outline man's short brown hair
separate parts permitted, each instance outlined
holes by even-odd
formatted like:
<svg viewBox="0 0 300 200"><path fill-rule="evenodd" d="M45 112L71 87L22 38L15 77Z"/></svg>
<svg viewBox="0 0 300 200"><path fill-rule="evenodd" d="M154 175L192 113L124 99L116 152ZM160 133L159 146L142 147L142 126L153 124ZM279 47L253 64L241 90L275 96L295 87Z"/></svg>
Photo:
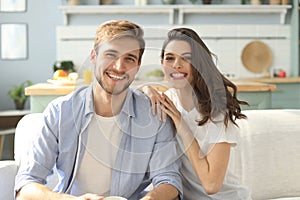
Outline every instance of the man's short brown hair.
<svg viewBox="0 0 300 200"><path fill-rule="evenodd" d="M144 36L144 33L141 27L136 24L129 21L123 20L114 20L103 23L99 26L96 32L96 34L94 42L94 48L97 53L99 46L105 42L107 42L118 38L122 38L125 37L134 39L138 41L139 42L140 50L139 61L140 63L143 53L144 53L145 43L143 36Z"/></svg>

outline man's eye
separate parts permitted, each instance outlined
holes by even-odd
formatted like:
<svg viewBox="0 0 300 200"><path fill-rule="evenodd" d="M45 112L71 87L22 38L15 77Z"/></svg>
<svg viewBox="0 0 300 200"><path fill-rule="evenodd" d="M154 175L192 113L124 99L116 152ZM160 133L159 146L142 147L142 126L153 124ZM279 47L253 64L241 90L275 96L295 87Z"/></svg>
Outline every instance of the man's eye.
<svg viewBox="0 0 300 200"><path fill-rule="evenodd" d="M113 59L117 57L118 56L112 53L106 53L105 56L109 58L113 58Z"/></svg>
<svg viewBox="0 0 300 200"><path fill-rule="evenodd" d="M132 57L126 57L126 60L132 62L136 62L136 59Z"/></svg>

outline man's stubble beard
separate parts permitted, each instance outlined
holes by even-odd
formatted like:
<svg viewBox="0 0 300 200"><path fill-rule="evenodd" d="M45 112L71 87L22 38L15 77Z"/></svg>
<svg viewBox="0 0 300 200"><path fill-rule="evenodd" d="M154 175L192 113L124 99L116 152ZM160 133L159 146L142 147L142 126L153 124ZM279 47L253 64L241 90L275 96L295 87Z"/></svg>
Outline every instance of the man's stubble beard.
<svg viewBox="0 0 300 200"><path fill-rule="evenodd" d="M97 81L103 90L110 95L118 95L122 93L123 92L128 89L132 81L125 84L123 88L122 88L118 91L117 91L113 89L112 91L108 89L105 85L103 80L100 78L98 79L97 80Z"/></svg>

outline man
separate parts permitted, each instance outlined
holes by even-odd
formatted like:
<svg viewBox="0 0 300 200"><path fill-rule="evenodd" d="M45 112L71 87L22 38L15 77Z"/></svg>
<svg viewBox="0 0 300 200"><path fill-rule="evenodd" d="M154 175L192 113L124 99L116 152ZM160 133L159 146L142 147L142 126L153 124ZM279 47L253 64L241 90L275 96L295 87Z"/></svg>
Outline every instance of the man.
<svg viewBox="0 0 300 200"><path fill-rule="evenodd" d="M131 200L138 199L176 199L181 197L181 180L179 170L179 165L176 153L176 145L173 134L173 128L170 122L161 123L151 114L149 101L144 95L137 91L129 88L140 66L145 45L142 29L136 24L126 21L110 21L101 25L97 30L94 47L91 53L91 60L94 65L95 80L91 86L81 88L69 95L54 100L44 112L44 122L30 152L22 162L16 178L15 188L17 199L92 199L101 199L106 196L121 196ZM52 173L53 167L57 169L60 181L53 191L44 186L47 176ZM144 197L140 196L145 188L149 185L150 180L155 188L147 193Z"/></svg>

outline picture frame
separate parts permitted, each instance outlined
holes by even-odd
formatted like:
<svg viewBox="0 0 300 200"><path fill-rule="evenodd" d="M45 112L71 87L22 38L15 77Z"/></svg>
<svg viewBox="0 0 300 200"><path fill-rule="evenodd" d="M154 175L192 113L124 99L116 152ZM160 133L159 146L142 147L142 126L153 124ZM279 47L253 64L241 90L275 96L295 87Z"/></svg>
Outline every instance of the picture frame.
<svg viewBox="0 0 300 200"><path fill-rule="evenodd" d="M28 25L25 23L3 23L5 24L1 24L0 34L1 38L0 37L1 46L0 50L1 54L1 59L4 60L23 60L28 59Z"/></svg>
<svg viewBox="0 0 300 200"><path fill-rule="evenodd" d="M27 0L0 0L0 12L26 12L27 8Z"/></svg>

